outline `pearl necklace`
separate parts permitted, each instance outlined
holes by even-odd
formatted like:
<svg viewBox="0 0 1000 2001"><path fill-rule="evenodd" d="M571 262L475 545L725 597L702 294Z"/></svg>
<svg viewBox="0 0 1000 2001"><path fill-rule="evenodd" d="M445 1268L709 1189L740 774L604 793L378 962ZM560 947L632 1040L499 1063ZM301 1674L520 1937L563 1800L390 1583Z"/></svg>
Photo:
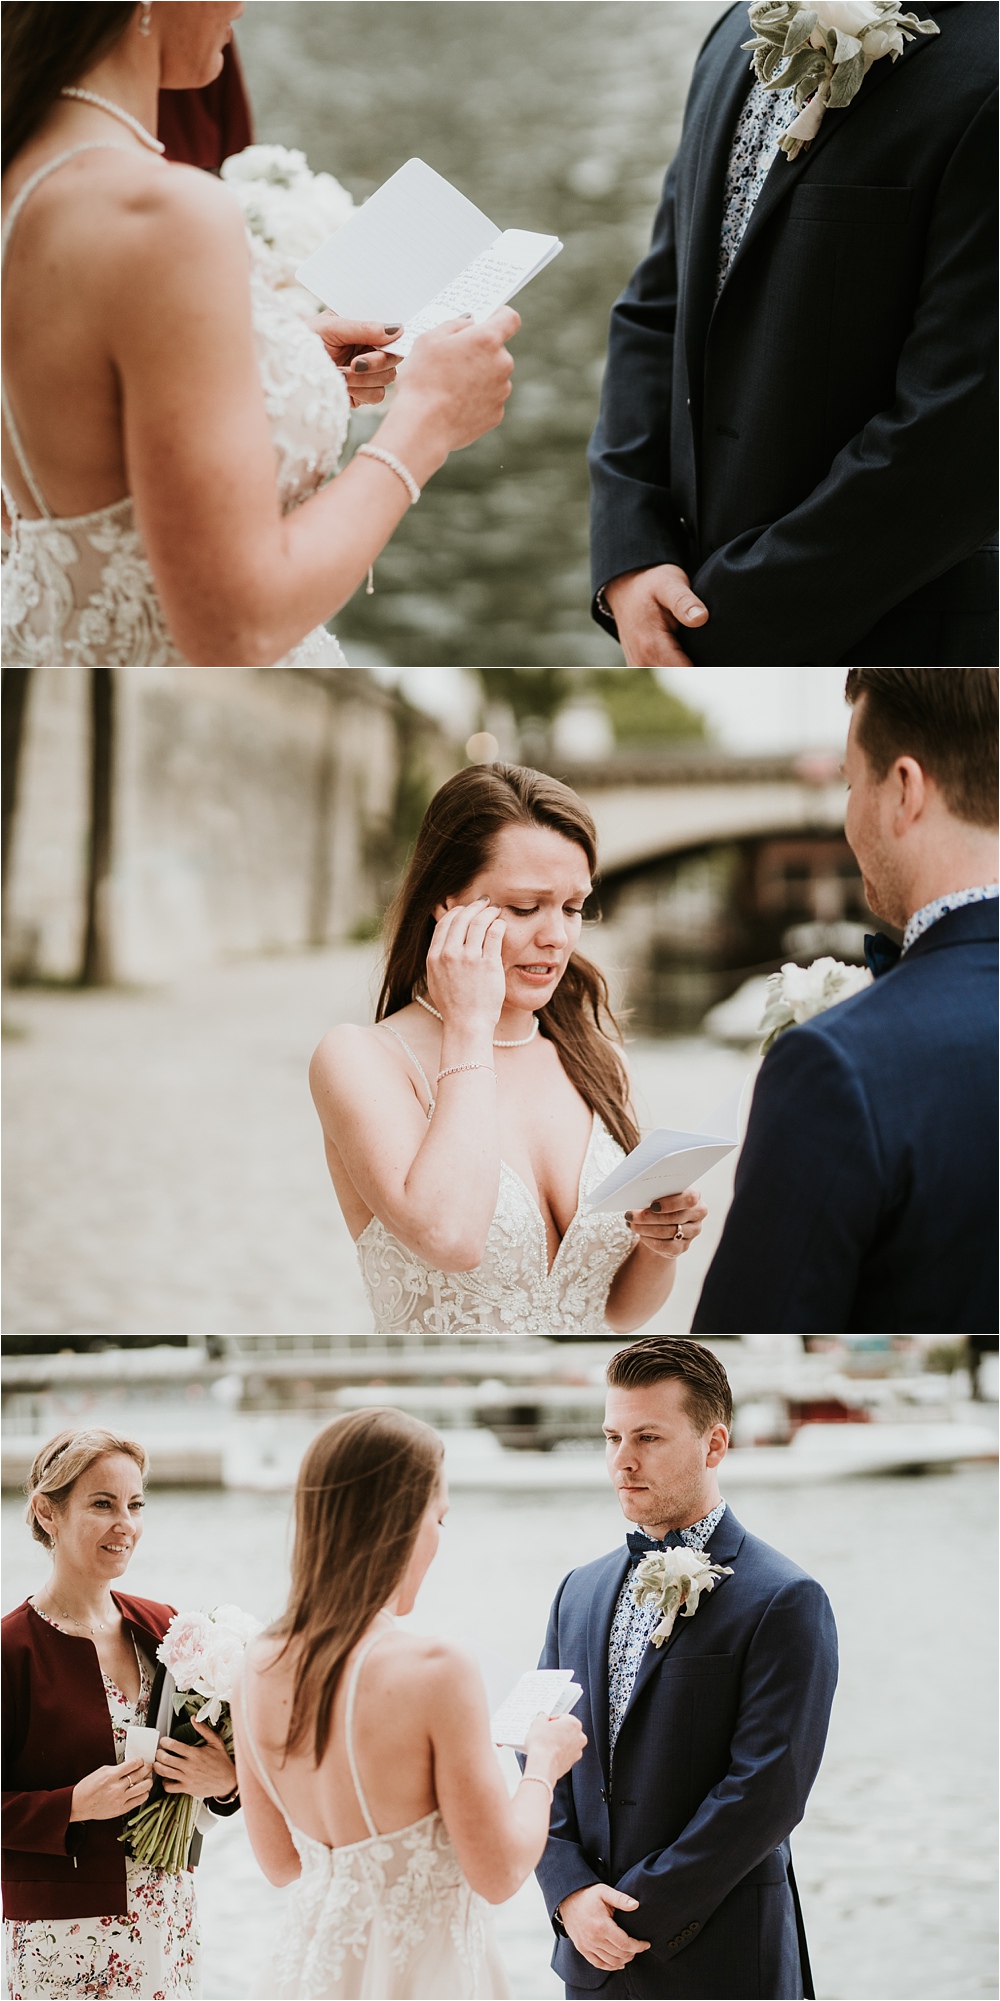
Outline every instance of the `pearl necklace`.
<svg viewBox="0 0 1000 2001"><path fill-rule="evenodd" d="M533 1028L526 1037L512 1040L493 1038L492 1047L516 1048L525 1046L532 1041L537 1034L539 1029L538 1016L533 1016ZM436 1017L439 1021L443 1021L443 1017L431 1003L418 994L414 994L413 998L415 1002Z"/></svg>
<svg viewBox="0 0 1000 2001"><path fill-rule="evenodd" d="M98 94L80 87L67 86L58 93L63 98L78 100L92 105L104 111L126 125L145 146L160 154L165 152L164 143L155 138L140 121L122 107Z"/></svg>

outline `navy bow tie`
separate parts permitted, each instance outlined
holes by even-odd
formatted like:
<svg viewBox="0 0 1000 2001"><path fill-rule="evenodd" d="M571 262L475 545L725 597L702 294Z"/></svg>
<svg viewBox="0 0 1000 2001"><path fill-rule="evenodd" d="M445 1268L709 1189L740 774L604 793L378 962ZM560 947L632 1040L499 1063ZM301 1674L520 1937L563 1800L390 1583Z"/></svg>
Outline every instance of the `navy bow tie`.
<svg viewBox="0 0 1000 2001"><path fill-rule="evenodd" d="M630 1554L630 1567L635 1568L645 1555L670 1548L686 1546L680 1533L671 1531L662 1541L649 1538L641 1529L627 1534L627 1543Z"/></svg>
<svg viewBox="0 0 1000 2001"><path fill-rule="evenodd" d="M901 946L893 941L884 934L879 933L864 936L864 955L866 964L876 980L897 964L901 956Z"/></svg>

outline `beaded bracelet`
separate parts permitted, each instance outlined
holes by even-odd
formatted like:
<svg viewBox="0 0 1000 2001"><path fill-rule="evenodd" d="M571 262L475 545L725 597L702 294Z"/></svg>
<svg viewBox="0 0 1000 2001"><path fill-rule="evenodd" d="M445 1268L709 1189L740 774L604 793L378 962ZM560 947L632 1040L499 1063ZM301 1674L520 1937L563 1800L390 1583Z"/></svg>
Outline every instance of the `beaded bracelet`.
<svg viewBox="0 0 1000 2001"><path fill-rule="evenodd" d="M410 471L397 456L386 449L373 443L364 443L358 449L355 456L367 456L383 464L395 474L405 486L408 493L411 505L415 505L421 496L421 489Z"/></svg>
<svg viewBox="0 0 1000 2001"><path fill-rule="evenodd" d="M550 1804L554 1802L554 1792L553 1788L549 1782L539 1775L523 1773L521 1783L528 1782L538 1783L545 1787L549 1795Z"/></svg>
<svg viewBox="0 0 1000 2001"><path fill-rule="evenodd" d="M473 1063L450 1066L437 1072L437 1082L448 1075L466 1071L485 1070L496 1076L495 1067L491 1064Z"/></svg>
<svg viewBox="0 0 1000 2001"><path fill-rule="evenodd" d="M399 478L406 488L411 505L415 505L421 496L421 489L410 471L397 456L379 445L369 442L360 446L355 453L355 457L366 456L383 464ZM366 595L374 594L373 564L369 564L366 585Z"/></svg>

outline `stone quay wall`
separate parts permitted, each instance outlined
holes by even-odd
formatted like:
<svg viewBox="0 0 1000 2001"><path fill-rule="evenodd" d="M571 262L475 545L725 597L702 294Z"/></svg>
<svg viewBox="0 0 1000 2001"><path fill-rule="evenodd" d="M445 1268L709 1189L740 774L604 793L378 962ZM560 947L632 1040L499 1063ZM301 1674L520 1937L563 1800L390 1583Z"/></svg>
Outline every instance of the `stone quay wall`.
<svg viewBox="0 0 1000 2001"><path fill-rule="evenodd" d="M121 983L158 983L227 959L338 943L376 922L412 831L404 821L455 765L445 735L363 670L168 669L115 670L111 867L102 891L112 976ZM35 669L28 694L5 914L6 966L13 981L72 981L80 976L86 916L90 820L91 670L87 669Z"/></svg>

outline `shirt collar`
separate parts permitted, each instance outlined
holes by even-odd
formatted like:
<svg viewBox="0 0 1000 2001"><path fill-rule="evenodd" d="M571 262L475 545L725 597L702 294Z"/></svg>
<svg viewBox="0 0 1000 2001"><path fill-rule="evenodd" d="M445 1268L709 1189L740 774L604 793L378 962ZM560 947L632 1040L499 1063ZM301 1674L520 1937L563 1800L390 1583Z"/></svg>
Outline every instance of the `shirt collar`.
<svg viewBox="0 0 1000 2001"><path fill-rule="evenodd" d="M1000 885L993 883L951 892L935 899L920 908L907 920L902 943L902 953L906 952L920 936L949 911L985 900L996 900L1000 891Z"/></svg>
<svg viewBox="0 0 1000 2001"><path fill-rule="evenodd" d="M682 1541L697 1552L702 1552L722 1520L727 1504L723 1498L709 1514L693 1525L679 1532Z"/></svg>

